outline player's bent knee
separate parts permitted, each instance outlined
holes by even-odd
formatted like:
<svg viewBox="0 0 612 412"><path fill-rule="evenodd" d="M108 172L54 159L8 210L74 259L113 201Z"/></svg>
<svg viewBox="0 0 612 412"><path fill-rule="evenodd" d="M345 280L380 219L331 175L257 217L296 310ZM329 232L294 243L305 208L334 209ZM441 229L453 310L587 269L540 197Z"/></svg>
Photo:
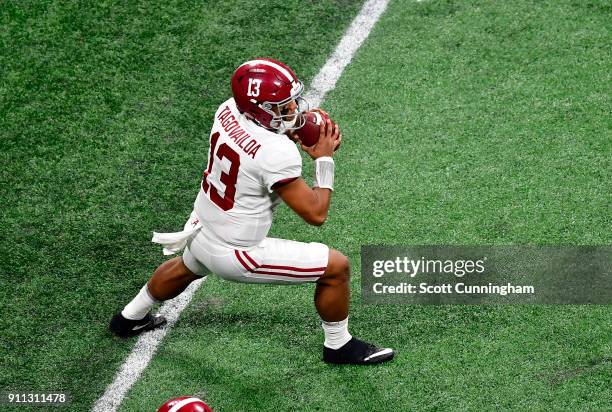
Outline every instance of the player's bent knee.
<svg viewBox="0 0 612 412"><path fill-rule="evenodd" d="M321 279L328 280L334 280L338 282L348 282L350 279L350 263L348 258L340 252L334 249L329 249L329 256L328 265L326 271Z"/></svg>

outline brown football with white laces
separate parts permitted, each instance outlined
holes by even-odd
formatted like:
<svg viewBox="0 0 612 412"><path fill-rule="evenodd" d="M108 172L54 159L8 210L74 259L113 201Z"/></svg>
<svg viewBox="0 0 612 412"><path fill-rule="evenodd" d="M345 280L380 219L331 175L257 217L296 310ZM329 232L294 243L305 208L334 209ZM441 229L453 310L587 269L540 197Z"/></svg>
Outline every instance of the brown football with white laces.
<svg viewBox="0 0 612 412"><path fill-rule="evenodd" d="M320 133L320 127L329 117L325 114L319 111L313 111L304 114L305 118L305 125L295 131L304 146L310 147L314 145L318 142Z"/></svg>

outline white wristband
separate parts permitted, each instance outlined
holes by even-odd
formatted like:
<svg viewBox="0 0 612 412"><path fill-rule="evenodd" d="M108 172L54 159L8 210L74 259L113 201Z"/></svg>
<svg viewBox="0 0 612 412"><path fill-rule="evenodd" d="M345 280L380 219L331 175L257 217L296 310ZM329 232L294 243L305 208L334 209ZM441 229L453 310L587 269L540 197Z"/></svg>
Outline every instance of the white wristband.
<svg viewBox="0 0 612 412"><path fill-rule="evenodd" d="M334 170L335 166L333 158L328 156L320 157L315 160L315 183L314 187L325 188L329 189L333 191L334 175Z"/></svg>

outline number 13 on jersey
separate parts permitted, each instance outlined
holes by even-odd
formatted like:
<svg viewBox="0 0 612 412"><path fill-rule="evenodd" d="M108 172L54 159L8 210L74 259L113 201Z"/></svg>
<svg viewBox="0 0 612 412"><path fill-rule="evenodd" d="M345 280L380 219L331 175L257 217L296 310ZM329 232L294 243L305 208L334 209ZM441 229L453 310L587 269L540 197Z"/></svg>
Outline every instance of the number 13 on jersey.
<svg viewBox="0 0 612 412"><path fill-rule="evenodd" d="M209 159L207 169L204 173L202 181L202 190L209 196L210 200L223 210L227 211L233 208L240 161L240 156L231 147L224 143L217 148L218 140L220 136L220 132L216 132L211 135ZM221 171L219 180L225 187L224 195L222 198L218 189L211 181L211 173L214 167L221 167L221 162L224 158L229 161L230 167L228 172Z"/></svg>

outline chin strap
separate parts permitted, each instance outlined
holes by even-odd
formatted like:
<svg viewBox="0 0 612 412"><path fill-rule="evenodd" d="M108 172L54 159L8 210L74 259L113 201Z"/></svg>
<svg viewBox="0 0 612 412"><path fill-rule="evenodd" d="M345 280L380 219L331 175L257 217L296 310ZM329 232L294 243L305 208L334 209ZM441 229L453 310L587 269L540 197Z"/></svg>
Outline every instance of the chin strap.
<svg viewBox="0 0 612 412"><path fill-rule="evenodd" d="M315 183L314 187L324 188L329 189L333 191L334 176L334 172L335 166L333 158L328 156L320 157L315 160Z"/></svg>

